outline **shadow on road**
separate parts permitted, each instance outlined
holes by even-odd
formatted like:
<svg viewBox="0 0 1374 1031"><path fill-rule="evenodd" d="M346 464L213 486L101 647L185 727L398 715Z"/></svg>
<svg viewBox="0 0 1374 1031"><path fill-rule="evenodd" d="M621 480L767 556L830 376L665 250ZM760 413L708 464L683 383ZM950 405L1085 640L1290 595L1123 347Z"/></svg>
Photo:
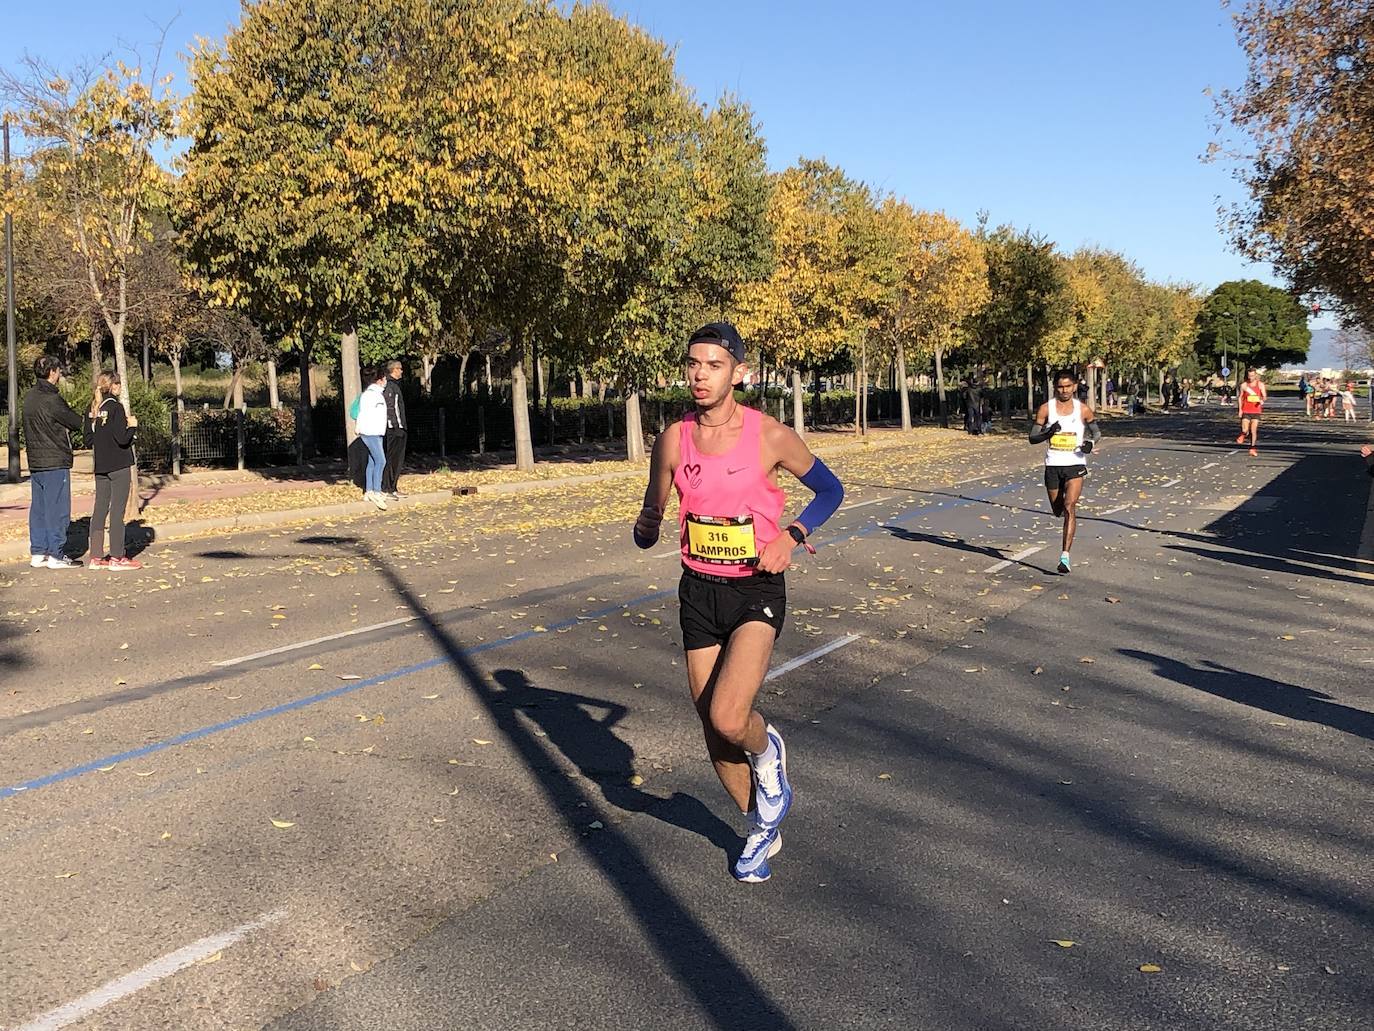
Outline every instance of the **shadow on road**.
<svg viewBox="0 0 1374 1031"><path fill-rule="evenodd" d="M1253 674L1208 660L1197 666L1136 649L1119 649L1119 654L1152 664L1156 675L1193 689L1290 719L1322 724L1336 730L1374 741L1374 713L1341 704L1324 692Z"/></svg>
<svg viewBox="0 0 1374 1031"><path fill-rule="evenodd" d="M299 543L328 545L371 562L397 597L410 609L466 687L490 715L571 833L585 836L588 813L595 801L575 778L552 764L546 746L515 714L521 701L537 703L528 713L537 723L543 701L551 730L545 731L578 767L605 778L622 777L626 788L632 755L628 747L609 731L609 725L580 710L576 716L556 702L557 692L538 690L518 671L502 670L502 678L494 682L479 669L459 640L433 616L392 567L365 542L351 536L303 537ZM656 873L654 864L626 834L607 821L583 850L618 894L671 974L693 996L705 1019L718 1029L748 1026L788 1029L795 1027L748 972L737 964ZM659 816L716 840L724 838L719 827L692 813L690 805L676 797ZM620 788L603 788L607 799L618 806L617 797L636 806L639 800L625 798ZM590 699L587 703L607 709L607 702ZM611 707L610 718L619 718Z"/></svg>

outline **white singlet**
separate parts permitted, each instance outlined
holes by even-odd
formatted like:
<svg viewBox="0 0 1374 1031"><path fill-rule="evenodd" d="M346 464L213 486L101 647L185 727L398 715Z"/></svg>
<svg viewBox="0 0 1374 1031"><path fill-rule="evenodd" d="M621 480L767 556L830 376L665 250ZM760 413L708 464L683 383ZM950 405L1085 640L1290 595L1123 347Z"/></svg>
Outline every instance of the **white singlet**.
<svg viewBox="0 0 1374 1031"><path fill-rule="evenodd" d="M1086 464L1086 457L1082 450L1085 428L1080 402L1072 398L1072 415L1059 414L1057 399L1050 399L1048 417L1051 425L1057 421L1061 428L1051 436L1045 458L1045 466L1069 466Z"/></svg>

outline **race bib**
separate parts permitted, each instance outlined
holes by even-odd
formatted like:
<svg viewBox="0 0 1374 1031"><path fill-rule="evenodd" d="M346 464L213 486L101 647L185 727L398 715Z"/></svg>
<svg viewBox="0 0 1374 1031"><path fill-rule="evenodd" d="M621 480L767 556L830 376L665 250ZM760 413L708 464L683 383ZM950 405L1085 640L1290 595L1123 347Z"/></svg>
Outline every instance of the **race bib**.
<svg viewBox="0 0 1374 1031"><path fill-rule="evenodd" d="M1053 450L1068 451L1076 451L1079 447L1077 432L1060 432L1052 435L1050 439L1050 448Z"/></svg>
<svg viewBox="0 0 1374 1031"><path fill-rule="evenodd" d="M705 563L725 565L753 565L758 561L752 516L728 517L702 516L690 513L686 517L688 557Z"/></svg>

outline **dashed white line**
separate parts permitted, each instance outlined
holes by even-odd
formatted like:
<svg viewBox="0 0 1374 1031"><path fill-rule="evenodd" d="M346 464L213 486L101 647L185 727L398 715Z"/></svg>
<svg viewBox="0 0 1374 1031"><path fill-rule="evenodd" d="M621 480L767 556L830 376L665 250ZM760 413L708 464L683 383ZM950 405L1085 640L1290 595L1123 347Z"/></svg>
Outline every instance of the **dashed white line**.
<svg viewBox="0 0 1374 1031"><path fill-rule="evenodd" d="M810 652L806 653L780 665L769 671L765 677L765 682L770 681L803 665L850 644L860 639L860 635L850 634L830 642Z"/></svg>
<svg viewBox="0 0 1374 1031"><path fill-rule="evenodd" d="M868 506L890 500L892 498L889 496L856 503L842 507L839 511L843 512Z"/></svg>
<svg viewBox="0 0 1374 1031"><path fill-rule="evenodd" d="M1209 462L1201 467L1201 470L1206 470L1216 466L1221 463L1215 462Z"/></svg>
<svg viewBox="0 0 1374 1031"><path fill-rule="evenodd" d="M1164 483L1161 487L1161 489L1171 487L1181 482L1181 478L1176 478Z"/></svg>
<svg viewBox="0 0 1374 1031"><path fill-rule="evenodd" d="M1114 514L1122 511L1130 507L1129 502L1095 514L1104 516Z"/></svg>
<svg viewBox="0 0 1374 1031"><path fill-rule="evenodd" d="M996 563L984 570L984 573L993 573L998 571L1024 559L1044 549L1045 545L1039 545L1025 550Z"/></svg>
<svg viewBox="0 0 1374 1031"><path fill-rule="evenodd" d="M1236 454L1240 452L1241 449L1237 448L1227 452L1223 457L1229 457Z"/></svg>
<svg viewBox="0 0 1374 1031"><path fill-rule="evenodd" d="M141 990L236 943L249 934L285 917L287 910L278 910L228 931L206 937L155 960L72 1001L47 1012L18 1027L14 1031L55 1031L81 1020L100 1009L118 1000Z"/></svg>
<svg viewBox="0 0 1374 1031"><path fill-rule="evenodd" d="M408 623L415 621L417 617L411 616L340 632L247 655L219 661L212 664L216 667L227 667L324 643Z"/></svg>

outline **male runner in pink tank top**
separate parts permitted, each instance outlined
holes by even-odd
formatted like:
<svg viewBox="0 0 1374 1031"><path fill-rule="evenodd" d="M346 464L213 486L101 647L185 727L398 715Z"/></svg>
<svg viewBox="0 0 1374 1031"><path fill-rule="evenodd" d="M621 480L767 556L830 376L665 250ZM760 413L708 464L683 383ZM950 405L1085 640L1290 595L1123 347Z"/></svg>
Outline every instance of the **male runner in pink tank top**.
<svg viewBox="0 0 1374 1031"><path fill-rule="evenodd" d="M781 849L780 825L793 800L782 736L753 708L785 620L785 574L795 548L839 507L844 491L834 476L793 430L762 413L736 403L733 392L744 378L745 345L733 325L714 322L693 334L688 344L687 377L696 409L658 436L654 446L648 486L634 532L635 543L647 549L656 542L670 489L679 492L679 533L683 570L679 591L681 625L690 690L704 730L708 752L723 786L745 815L749 827L744 847L731 872L741 881L760 882L771 876L768 860ZM775 481L779 467L793 474L817 495L795 521L781 524L785 496Z"/></svg>

